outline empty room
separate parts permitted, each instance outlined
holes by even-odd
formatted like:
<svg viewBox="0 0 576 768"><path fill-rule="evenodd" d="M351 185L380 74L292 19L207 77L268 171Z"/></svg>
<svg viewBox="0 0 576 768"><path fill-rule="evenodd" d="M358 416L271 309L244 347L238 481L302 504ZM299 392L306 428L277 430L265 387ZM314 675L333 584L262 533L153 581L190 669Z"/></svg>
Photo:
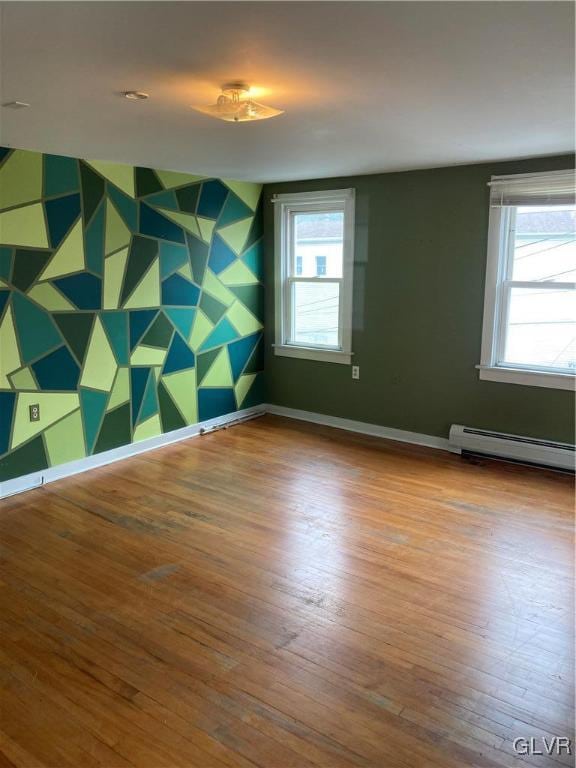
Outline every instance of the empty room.
<svg viewBox="0 0 576 768"><path fill-rule="evenodd" d="M561 0L341 1L10 1L0 2L0 768L560 768L574 765L574 498L576 333L575 4Z"/></svg>

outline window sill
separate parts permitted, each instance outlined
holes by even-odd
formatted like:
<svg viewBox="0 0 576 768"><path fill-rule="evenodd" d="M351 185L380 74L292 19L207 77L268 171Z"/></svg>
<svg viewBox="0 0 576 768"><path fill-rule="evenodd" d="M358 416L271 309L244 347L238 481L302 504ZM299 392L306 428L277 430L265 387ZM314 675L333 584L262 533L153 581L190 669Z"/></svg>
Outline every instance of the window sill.
<svg viewBox="0 0 576 768"><path fill-rule="evenodd" d="M296 358L351 365L352 353L345 352L340 350L325 349L313 347L308 347L292 345L286 345L274 344L273 346L275 355Z"/></svg>
<svg viewBox="0 0 576 768"><path fill-rule="evenodd" d="M526 370L493 366L478 366L480 379L496 382L511 383L516 384L574 391L575 387L575 376L570 374L559 374L540 371Z"/></svg>

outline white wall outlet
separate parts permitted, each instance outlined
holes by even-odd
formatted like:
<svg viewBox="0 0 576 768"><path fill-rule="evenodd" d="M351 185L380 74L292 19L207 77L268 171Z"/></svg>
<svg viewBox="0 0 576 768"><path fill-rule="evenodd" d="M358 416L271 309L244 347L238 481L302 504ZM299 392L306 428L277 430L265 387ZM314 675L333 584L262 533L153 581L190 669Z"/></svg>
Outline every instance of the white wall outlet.
<svg viewBox="0 0 576 768"><path fill-rule="evenodd" d="M357 380L359 380L360 376L360 369L358 365L353 365L352 368L352 379Z"/></svg>

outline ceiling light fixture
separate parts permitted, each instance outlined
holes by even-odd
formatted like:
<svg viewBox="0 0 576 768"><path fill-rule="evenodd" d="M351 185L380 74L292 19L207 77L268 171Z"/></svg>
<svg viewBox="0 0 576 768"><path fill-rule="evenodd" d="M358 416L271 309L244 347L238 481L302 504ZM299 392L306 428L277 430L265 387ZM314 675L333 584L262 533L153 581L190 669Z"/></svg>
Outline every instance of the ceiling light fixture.
<svg viewBox="0 0 576 768"><path fill-rule="evenodd" d="M149 98L149 94L141 91L124 91L122 94L126 99L131 100L146 100Z"/></svg>
<svg viewBox="0 0 576 768"><path fill-rule="evenodd" d="M241 122L268 119L278 115L283 114L283 110L279 110L254 101L250 96L250 87L243 83L230 83L222 86L222 92L214 105L192 107L197 111L218 119L231 122Z"/></svg>

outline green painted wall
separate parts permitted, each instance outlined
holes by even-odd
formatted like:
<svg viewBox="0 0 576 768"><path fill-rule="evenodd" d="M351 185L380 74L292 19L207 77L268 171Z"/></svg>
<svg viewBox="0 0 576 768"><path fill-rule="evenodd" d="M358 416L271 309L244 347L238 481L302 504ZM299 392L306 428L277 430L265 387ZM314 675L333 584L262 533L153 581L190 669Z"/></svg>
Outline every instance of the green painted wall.
<svg viewBox="0 0 576 768"><path fill-rule="evenodd" d="M266 308L266 378L269 403L443 437L447 436L450 425L456 423L570 442L574 441L574 397L572 392L481 381L475 368L480 356L488 219L488 181L491 175L573 168L574 157L559 157L408 172L267 185L264 189L264 205ZM356 188L356 250L355 259L353 341L354 361L361 366L361 380L352 382L349 366L273 356L271 345L274 333L273 248L273 194L278 193L349 187Z"/></svg>
<svg viewBox="0 0 576 768"><path fill-rule="evenodd" d="M0 482L155 436L262 402L262 323L263 319L261 185L0 148ZM29 405L40 405L40 421L30 422Z"/></svg>

